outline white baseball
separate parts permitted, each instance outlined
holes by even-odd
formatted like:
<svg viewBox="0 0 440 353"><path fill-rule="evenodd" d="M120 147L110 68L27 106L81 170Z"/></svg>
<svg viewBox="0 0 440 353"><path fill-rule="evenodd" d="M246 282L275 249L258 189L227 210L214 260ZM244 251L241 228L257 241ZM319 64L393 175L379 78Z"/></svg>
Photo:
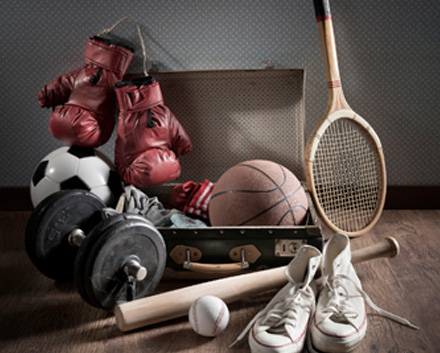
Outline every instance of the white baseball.
<svg viewBox="0 0 440 353"><path fill-rule="evenodd" d="M225 303L220 298L212 296L203 296L194 301L189 310L189 321L193 330L200 335L208 337L214 337L221 333L228 325L230 315L229 310Z"/></svg>

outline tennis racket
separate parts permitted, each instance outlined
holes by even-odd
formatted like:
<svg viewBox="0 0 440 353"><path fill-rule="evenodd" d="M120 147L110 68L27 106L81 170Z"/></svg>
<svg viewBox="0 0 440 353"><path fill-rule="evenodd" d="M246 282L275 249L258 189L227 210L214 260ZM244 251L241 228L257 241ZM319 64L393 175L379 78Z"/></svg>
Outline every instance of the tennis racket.
<svg viewBox="0 0 440 353"><path fill-rule="evenodd" d="M386 173L384 157L381 143L378 136L367 122L350 108L343 94L340 78L332 18L328 0L314 0L315 12L326 72L329 98L325 114L313 131L307 143L305 157L305 168L307 185L314 199L316 208L323 222L335 232L342 232L352 237L357 236L371 229L378 220L382 212L385 200L386 188Z"/></svg>

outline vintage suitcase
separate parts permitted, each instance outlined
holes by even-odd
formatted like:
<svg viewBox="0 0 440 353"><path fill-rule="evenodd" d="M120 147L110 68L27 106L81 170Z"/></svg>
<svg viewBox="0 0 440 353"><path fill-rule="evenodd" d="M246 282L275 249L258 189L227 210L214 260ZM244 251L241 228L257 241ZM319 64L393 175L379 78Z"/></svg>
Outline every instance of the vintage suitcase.
<svg viewBox="0 0 440 353"><path fill-rule="evenodd" d="M261 69L255 70L192 71L180 72L152 72L161 86L165 104L171 109L190 135L194 147L193 152L180 158L182 170L181 176L172 182L144 190L150 196L158 196L163 203L167 202L171 189L176 185L190 180L201 183L206 179L214 183L229 168L240 162L255 159L266 159L279 163L292 171L300 180L304 180L303 164L305 115L304 110L305 71L301 69ZM168 254L165 278L186 279L203 279L220 277L252 270L285 265L293 258L301 244L310 244L321 249L323 244L322 231L310 197L309 208L305 224L300 226L217 227L199 228L158 228L165 240Z"/></svg>

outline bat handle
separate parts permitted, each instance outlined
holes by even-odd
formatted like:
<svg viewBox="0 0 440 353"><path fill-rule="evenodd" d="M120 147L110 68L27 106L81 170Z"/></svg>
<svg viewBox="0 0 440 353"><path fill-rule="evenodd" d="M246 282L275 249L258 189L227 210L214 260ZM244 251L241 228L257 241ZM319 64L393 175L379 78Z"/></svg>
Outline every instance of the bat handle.
<svg viewBox="0 0 440 353"><path fill-rule="evenodd" d="M395 238L391 237L387 237L373 245L368 247L352 251L352 263L357 263L377 258L384 257L388 257L392 258L397 256L400 252L400 248L399 244Z"/></svg>

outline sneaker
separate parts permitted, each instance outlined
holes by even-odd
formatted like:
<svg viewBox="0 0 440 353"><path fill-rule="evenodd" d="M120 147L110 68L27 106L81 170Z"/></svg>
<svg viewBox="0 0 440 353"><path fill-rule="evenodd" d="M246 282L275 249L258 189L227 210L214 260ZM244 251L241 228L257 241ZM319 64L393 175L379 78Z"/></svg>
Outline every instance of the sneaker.
<svg viewBox="0 0 440 353"><path fill-rule="evenodd" d="M314 315L310 325L309 351L313 352L318 351L331 353L336 352L342 353L354 350L365 336L367 328L367 316L365 302L381 315L413 328L418 329L408 321L384 310L376 306L362 289L361 283L351 262L350 239L345 235L337 232L324 246L322 265L323 287L320 292Z"/></svg>
<svg viewBox="0 0 440 353"><path fill-rule="evenodd" d="M252 353L294 353L301 352L304 346L309 320L314 310L315 304L315 291L311 288L312 281L319 266L321 259L321 252L312 246L304 245L288 266L285 272L288 282L258 314L250 321L248 325L231 346L241 340L249 331L248 340L250 347Z"/></svg>

